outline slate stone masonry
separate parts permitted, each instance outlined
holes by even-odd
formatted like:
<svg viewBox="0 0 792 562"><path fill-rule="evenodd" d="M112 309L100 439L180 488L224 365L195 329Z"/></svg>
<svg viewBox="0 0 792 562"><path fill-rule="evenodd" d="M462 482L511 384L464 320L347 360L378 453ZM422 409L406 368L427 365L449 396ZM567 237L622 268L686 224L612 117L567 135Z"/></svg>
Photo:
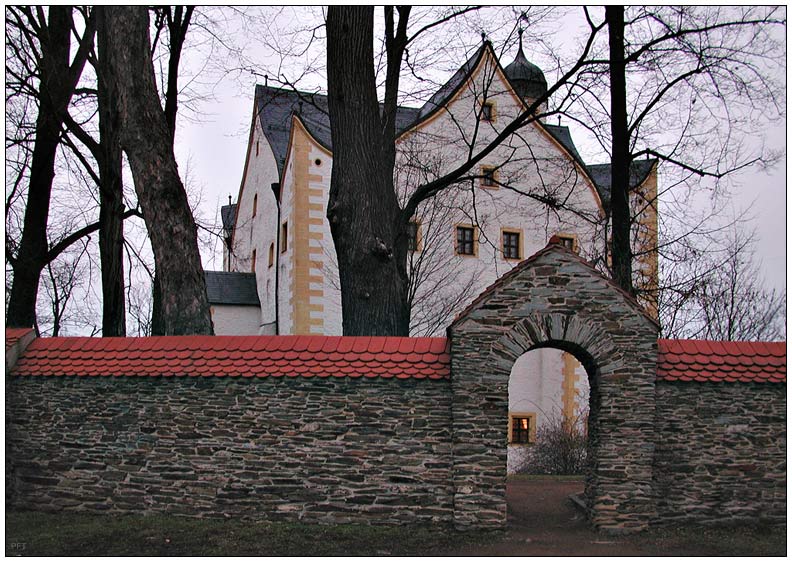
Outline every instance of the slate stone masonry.
<svg viewBox="0 0 792 562"><path fill-rule="evenodd" d="M449 380L323 379L121 378L8 377L6 388L6 506L43 511L72 510L113 513L161 513L219 518L240 517L261 520L298 520L323 523L365 522L378 523L442 522L452 520L450 395Z"/></svg>
<svg viewBox="0 0 792 562"><path fill-rule="evenodd" d="M689 524L724 525L761 524L786 525L786 385L769 383L723 383L671 382L657 381L657 438L653 471L658 516L653 525Z"/></svg>
<svg viewBox="0 0 792 562"><path fill-rule="evenodd" d="M658 325L643 312L639 305L575 254L559 245L551 245L518 265L475 300L450 326L454 425L454 447L455 523L460 527L503 527L506 522L506 500L505 496L508 393L508 381L514 361L527 351L548 345L574 354L587 370L590 382L589 453L585 492L586 502L594 527L613 533L629 533L647 529L655 514L652 487L652 464L655 433L654 423Z"/></svg>

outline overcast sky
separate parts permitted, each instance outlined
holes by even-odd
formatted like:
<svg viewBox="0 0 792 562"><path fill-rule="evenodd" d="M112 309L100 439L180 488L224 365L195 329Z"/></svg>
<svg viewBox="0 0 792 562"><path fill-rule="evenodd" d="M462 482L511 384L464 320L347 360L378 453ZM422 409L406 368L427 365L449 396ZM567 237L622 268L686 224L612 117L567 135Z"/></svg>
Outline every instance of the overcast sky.
<svg viewBox="0 0 792 562"><path fill-rule="evenodd" d="M253 107L254 79L250 77L244 85L233 79L221 80L214 88L214 97L199 104L200 119L196 120L180 117L177 141L177 155L183 175L188 167L189 183L202 190L202 212L206 218L219 220L219 207L228 203L229 194L236 201L242 177L249 128ZM769 173L756 170L748 170L733 177L734 192L733 207L736 214L745 213L749 208L758 235L757 254L762 261L764 274L768 283L777 288L786 288L786 157ZM772 127L757 130L755 142L760 142L763 134L768 148L786 149L786 125L782 123ZM561 121L571 128L573 137L586 163L597 163L601 161L585 144L583 131L570 122ZM214 256L204 255L205 266L209 269L221 269L222 263L219 245ZM263 60L255 51L245 54L254 60ZM516 52L504 55L504 64L511 62ZM526 55L531 59L530 46L526 43Z"/></svg>

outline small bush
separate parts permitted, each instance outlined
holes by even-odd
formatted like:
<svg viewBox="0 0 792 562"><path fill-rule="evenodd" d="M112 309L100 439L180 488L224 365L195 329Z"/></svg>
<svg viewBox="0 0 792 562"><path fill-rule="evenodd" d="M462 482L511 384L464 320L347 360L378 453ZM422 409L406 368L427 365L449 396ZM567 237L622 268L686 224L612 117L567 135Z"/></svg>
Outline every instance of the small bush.
<svg viewBox="0 0 792 562"><path fill-rule="evenodd" d="M586 463L587 435L585 429L587 416L581 416L574 420L565 420L560 414L549 418L542 425L537 428L535 443L526 452L525 458L515 472L521 474L578 475L583 473Z"/></svg>

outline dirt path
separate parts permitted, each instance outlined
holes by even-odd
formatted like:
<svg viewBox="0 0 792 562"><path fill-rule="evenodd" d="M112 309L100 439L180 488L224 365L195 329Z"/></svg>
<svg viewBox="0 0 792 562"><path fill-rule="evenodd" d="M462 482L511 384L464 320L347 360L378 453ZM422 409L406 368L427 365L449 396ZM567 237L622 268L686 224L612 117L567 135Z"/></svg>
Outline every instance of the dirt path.
<svg viewBox="0 0 792 562"><path fill-rule="evenodd" d="M507 483L508 528L503 539L486 545L471 546L448 554L484 556L691 556L741 554L765 554L786 555L785 532L772 531L778 536L772 543L772 549L779 552L755 552L756 532L743 530L730 530L653 531L636 536L619 537L600 534L591 529L582 513L576 509L568 497L583 490L583 483L579 481L521 480ZM723 536L734 535L738 536L732 540L724 540ZM745 534L745 541L739 541L739 534Z"/></svg>

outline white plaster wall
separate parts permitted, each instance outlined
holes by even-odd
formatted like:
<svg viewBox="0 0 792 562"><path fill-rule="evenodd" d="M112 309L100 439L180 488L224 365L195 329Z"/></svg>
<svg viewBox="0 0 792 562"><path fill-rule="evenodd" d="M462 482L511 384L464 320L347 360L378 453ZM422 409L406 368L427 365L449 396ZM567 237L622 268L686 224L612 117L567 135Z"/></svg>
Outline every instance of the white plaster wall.
<svg viewBox="0 0 792 562"><path fill-rule="evenodd" d="M261 315L259 307L255 306L225 305L212 305L210 308L214 327L215 335L255 335L259 333L260 326L259 325Z"/></svg>
<svg viewBox="0 0 792 562"><path fill-rule="evenodd" d="M280 334L291 334L294 329L292 300L294 288L293 284L294 268L294 232L297 227L294 209L294 172L295 162L287 157L287 164L283 177L281 188L281 221L277 228L281 229L284 222L287 222L287 230L286 251L282 252L280 247L276 248L276 262L279 268L279 292L277 296L279 309L279 326ZM283 245L283 240L279 240L280 244Z"/></svg>
<svg viewBox="0 0 792 562"><path fill-rule="evenodd" d="M326 218L326 213L329 197L332 163L332 157L315 145L311 147L309 169L313 177L309 184L312 189L321 190L321 195L309 195L309 204L318 206L308 212L311 218L321 220L321 225L308 225L311 231L321 234L321 240L309 240L312 253L312 259L316 258L321 266L311 269L311 274L321 276L325 281L321 284L311 283L310 289L315 290L322 289L323 297L310 296L310 304L323 304L323 312L311 312L311 318L320 318L324 321L321 333L334 336L342 335L342 312L337 259L329 224Z"/></svg>
<svg viewBox="0 0 792 562"><path fill-rule="evenodd" d="M252 272L252 253L256 249L256 275L257 289L261 305L259 321L253 333L258 333L258 325L273 322L275 317L274 302L274 267L268 267L268 257L269 247L275 240L277 225L277 203L270 184L278 181L277 165L271 148L263 133L259 119L255 119L253 136L249 149L246 172L237 202L237 216L233 240L233 255L228 266L228 271ZM256 194L258 198L256 217L253 216L253 202Z"/></svg>
<svg viewBox="0 0 792 562"><path fill-rule="evenodd" d="M414 335L440 335L457 311L519 261L505 260L502 256L501 228L521 230L523 241L522 260L543 248L551 236L558 233L578 235L581 254L588 259L596 254L598 234L593 222L599 215L598 200L591 184L581 175L563 149L537 125L530 123L484 159L481 165L497 167L500 180L534 196L530 197L503 187L496 189L481 188L478 178L464 181L422 205L416 216L426 237L433 241L424 248L433 256L411 259L416 262L423 260L423 269L433 269L419 285L419 301L431 303L446 320L437 324L434 331L414 331ZM472 145L477 150L487 145L522 109L492 66L483 65L475 78L446 109L419 130L407 134L400 139L397 179L403 201L419 185L462 164ZM455 255L456 224L478 225L478 257ZM485 90L488 100L496 103L496 120L491 123L478 121L476 113ZM553 197L574 210L590 217L592 222L587 221L571 210L550 211L538 198ZM467 298L458 299L460 290L467 292ZM470 173L481 174L479 164ZM410 166L416 160L420 165Z"/></svg>

